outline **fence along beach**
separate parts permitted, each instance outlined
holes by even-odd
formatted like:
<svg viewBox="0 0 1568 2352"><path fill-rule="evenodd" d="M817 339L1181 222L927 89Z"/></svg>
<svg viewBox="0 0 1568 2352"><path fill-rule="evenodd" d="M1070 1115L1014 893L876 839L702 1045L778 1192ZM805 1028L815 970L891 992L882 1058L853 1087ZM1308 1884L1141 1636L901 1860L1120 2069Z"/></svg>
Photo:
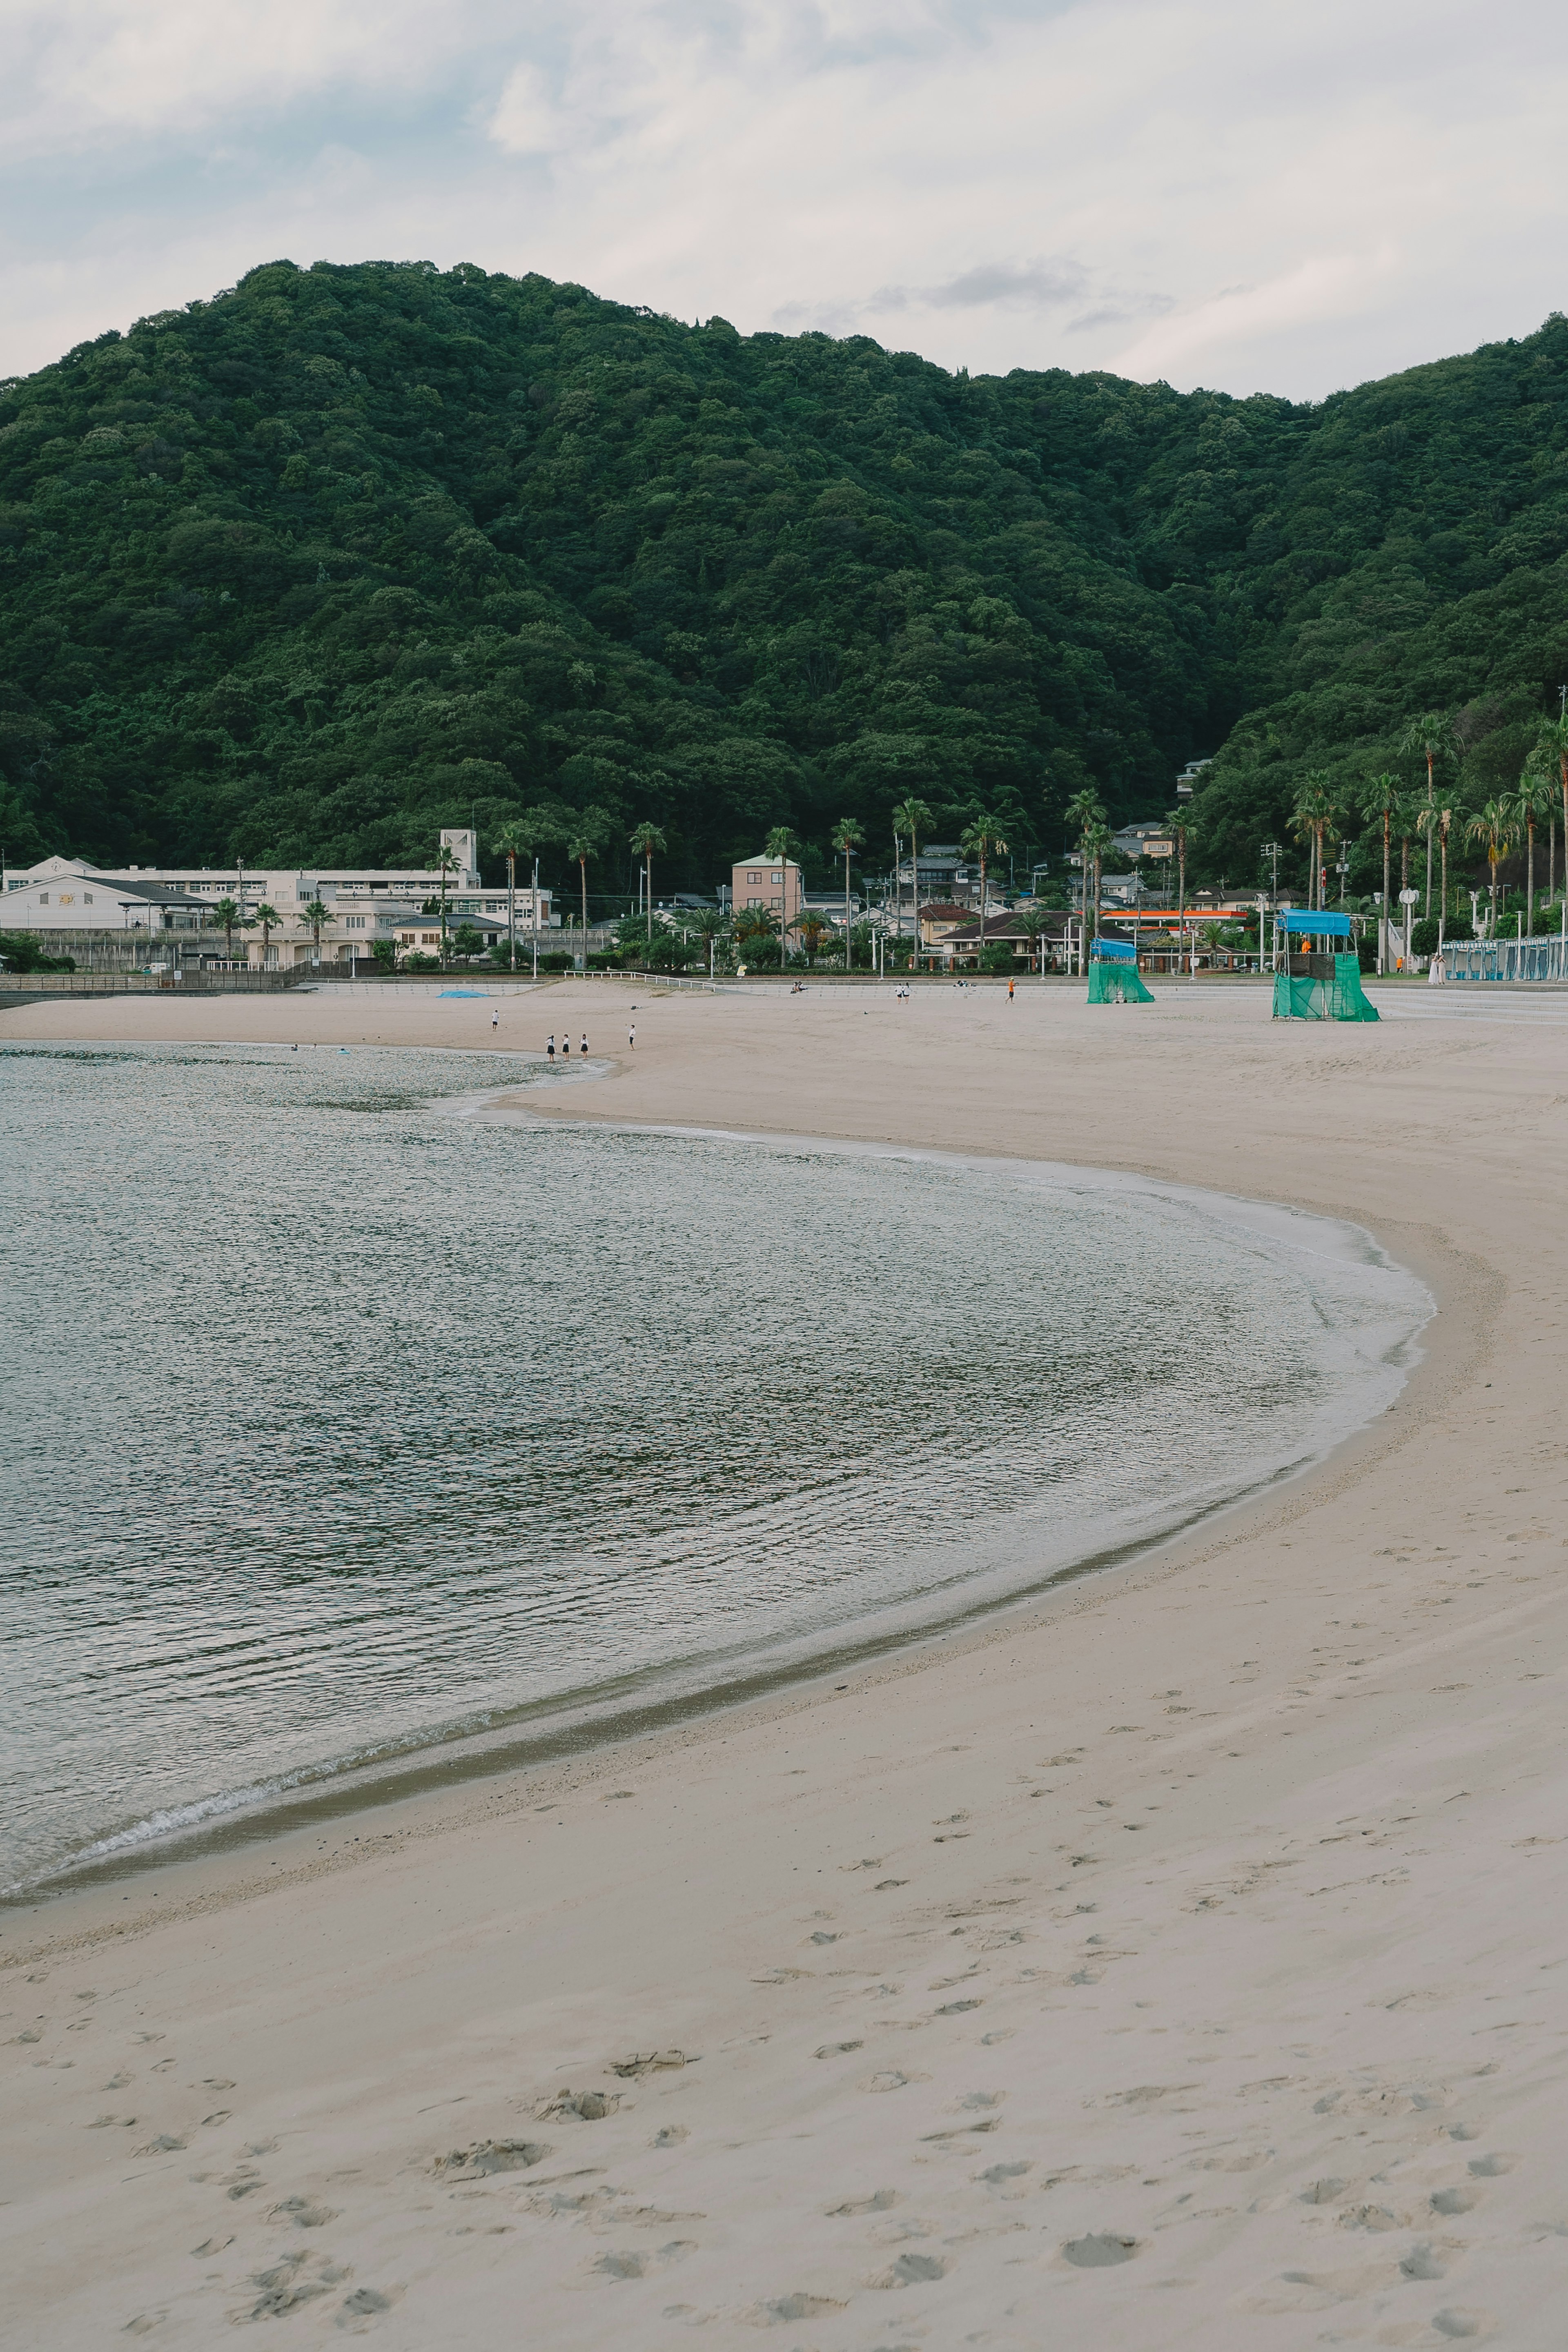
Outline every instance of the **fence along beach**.
<svg viewBox="0 0 1568 2352"><path fill-rule="evenodd" d="M1052 989L884 998L638 994L637 1055L547 1115L917 1144L1118 1168L1317 1211L1363 1225L1436 1297L1425 1359L1393 1407L1321 1465L1107 1578L753 1706L510 1779L419 1798L5 1915L11 2326L28 2344L75 2346L128 2328L193 2347L251 2313L345 2324L391 2346L489 2340L520 2307L552 2344L687 2343L692 2327L777 2323L825 2352L892 2340L1317 2342L1325 2328L1403 2344L1562 2326L1555 2217L1568 2209L1552 1969L1568 1949L1555 1859L1565 1794L1559 1736L1568 1605L1562 1593L1561 1018L1493 996L1485 1024L1385 992L1378 1025L1270 1024L1265 992L1182 993L1123 1016ZM371 1007L289 1001L50 1003L0 1014L5 1039L268 1035L309 1045L363 1042ZM374 1006L385 1043L491 1045L485 1003ZM569 983L502 1007L501 1045L595 1022L604 997Z"/></svg>

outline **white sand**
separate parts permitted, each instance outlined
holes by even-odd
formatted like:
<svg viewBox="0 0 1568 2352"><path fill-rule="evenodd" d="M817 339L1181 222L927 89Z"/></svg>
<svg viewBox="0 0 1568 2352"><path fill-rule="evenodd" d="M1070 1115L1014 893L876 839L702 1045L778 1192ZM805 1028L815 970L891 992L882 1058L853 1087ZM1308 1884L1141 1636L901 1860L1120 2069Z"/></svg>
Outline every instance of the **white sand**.
<svg viewBox="0 0 1568 2352"><path fill-rule="evenodd" d="M1376 1029L1272 1027L1258 992L1212 992L1092 1012L1068 992L720 998L638 992L637 1066L561 1100L563 1113L898 1139L1122 1167L1318 1208L1366 1223L1439 1297L1426 1362L1392 1412L1317 1472L1131 1568L878 1667L675 1734L78 1895L2 1919L7 2346L214 2345L255 2315L300 2346L360 2331L384 2347L745 2346L762 2327L787 2352L1452 2343L1556 2347L1568 2336L1568 1977L1563 1236L1568 999L1387 997ZM489 1045L489 1005L273 1002L57 1003L0 1016L0 1037L357 1037ZM624 1047L625 984L563 984L502 1006L504 1045L586 1025L595 1052ZM498 2139L542 2151L521 2168L479 2174L440 2158ZM689 2063L618 2074L616 2063L675 2049ZM560 2112L561 2093L600 2095L605 2115Z"/></svg>

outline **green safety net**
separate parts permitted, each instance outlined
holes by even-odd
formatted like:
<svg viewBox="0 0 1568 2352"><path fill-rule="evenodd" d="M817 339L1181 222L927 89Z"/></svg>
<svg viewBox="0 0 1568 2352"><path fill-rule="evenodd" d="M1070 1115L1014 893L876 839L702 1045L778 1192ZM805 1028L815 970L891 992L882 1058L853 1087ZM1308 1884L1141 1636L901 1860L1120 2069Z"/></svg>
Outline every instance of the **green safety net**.
<svg viewBox="0 0 1568 2352"><path fill-rule="evenodd" d="M1090 962L1088 1001L1090 1004L1109 1003L1148 1003L1155 1000L1142 981L1135 963L1130 961L1113 961L1093 958Z"/></svg>
<svg viewBox="0 0 1568 2352"><path fill-rule="evenodd" d="M1274 978L1273 1018L1373 1022L1380 1020L1379 1013L1367 998L1362 987L1358 957L1350 955L1335 955L1333 979L1294 977L1281 971Z"/></svg>

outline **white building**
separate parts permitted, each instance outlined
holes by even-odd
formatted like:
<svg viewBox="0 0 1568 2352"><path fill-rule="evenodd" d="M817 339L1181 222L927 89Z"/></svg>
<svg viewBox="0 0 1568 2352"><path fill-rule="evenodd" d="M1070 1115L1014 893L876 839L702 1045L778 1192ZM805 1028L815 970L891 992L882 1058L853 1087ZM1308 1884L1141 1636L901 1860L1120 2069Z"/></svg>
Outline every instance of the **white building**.
<svg viewBox="0 0 1568 2352"><path fill-rule="evenodd" d="M6 873L4 900L0 905L0 929L28 931L188 932L201 929L206 912L200 899L175 888L100 872L80 861L54 856L22 873Z"/></svg>
<svg viewBox="0 0 1568 2352"><path fill-rule="evenodd" d="M412 928L440 929L420 919L425 906L443 897L441 870L385 866L355 869L246 867L95 868L79 860L52 856L27 869L6 869L0 906L0 929L48 932L207 931L206 953L213 953L212 909L226 898L241 908L235 930L236 951L256 967L280 968L314 961L318 953L315 924L303 911L319 903L328 910L320 927L320 957L326 962L368 954L377 940L395 942L405 953ZM442 828L439 839L457 863L444 877L449 937L458 923L469 919L489 940L507 933L509 905L506 888L485 889L478 871L478 834L464 828ZM560 924L548 889L540 889L537 915L531 888L519 888L512 910L518 940ZM273 909L265 942L258 937L258 908Z"/></svg>

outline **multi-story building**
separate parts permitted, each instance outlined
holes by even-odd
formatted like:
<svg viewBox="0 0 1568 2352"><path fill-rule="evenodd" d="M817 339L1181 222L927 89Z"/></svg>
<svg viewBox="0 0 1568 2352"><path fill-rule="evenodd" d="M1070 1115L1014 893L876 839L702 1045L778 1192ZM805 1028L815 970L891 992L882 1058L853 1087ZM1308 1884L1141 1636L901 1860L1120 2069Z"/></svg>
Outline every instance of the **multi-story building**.
<svg viewBox="0 0 1568 2352"><path fill-rule="evenodd" d="M455 861L450 868L377 867L282 869L273 866L96 868L80 860L55 857L5 873L0 928L46 932L184 933L207 929L211 953L213 909L226 899L238 908L234 946L253 966L277 968L316 961L341 963L368 954L378 939L407 952L412 929L428 929L422 910L445 897L449 933L459 922L471 921L491 945L508 935L509 900L505 887L485 888L478 869L478 835L467 828L442 828L439 838ZM560 924L548 889L518 888L509 912L519 940ZM272 909L265 941L257 937L259 908ZM323 920L306 911L319 906L327 911Z"/></svg>
<svg viewBox="0 0 1568 2352"><path fill-rule="evenodd" d="M786 929L797 920L803 907L802 872L798 865L791 860L773 860L762 856L734 864L731 876L732 910L736 917L752 908L763 908L773 913Z"/></svg>

